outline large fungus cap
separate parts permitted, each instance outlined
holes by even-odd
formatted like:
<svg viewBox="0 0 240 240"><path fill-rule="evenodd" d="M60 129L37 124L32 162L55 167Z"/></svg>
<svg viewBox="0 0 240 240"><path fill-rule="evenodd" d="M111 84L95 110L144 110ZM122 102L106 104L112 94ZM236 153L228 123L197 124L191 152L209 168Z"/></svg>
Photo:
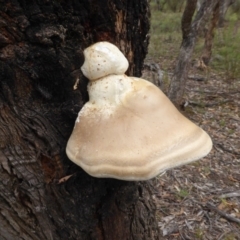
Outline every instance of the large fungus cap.
<svg viewBox="0 0 240 240"><path fill-rule="evenodd" d="M146 180L154 177L165 170L191 162L201 158L208 154L212 147L212 142L207 133L186 118L178 111L167 97L155 86L149 82L142 79L127 76L122 74L110 75L88 84L89 100L80 111L71 136L68 142L66 151L69 158L84 169L89 174L96 177L113 178L125 180ZM110 43L103 43L108 46Z"/></svg>

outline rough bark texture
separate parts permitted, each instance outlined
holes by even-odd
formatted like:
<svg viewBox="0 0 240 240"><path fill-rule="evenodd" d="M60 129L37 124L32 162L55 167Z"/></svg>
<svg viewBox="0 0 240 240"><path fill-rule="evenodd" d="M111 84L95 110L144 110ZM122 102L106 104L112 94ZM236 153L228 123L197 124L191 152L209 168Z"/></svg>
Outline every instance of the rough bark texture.
<svg viewBox="0 0 240 240"><path fill-rule="evenodd" d="M218 0L213 0L211 1L207 0L203 0L202 4L200 8L197 12L194 20L191 21L192 18L187 16L188 14L191 16L193 12L193 8L196 7L196 0L188 0L183 14L182 21L183 38L175 69L171 81L169 89L169 97L173 102L177 106L181 105L184 94L189 65L195 45L197 36L201 25L204 20L212 11Z"/></svg>
<svg viewBox="0 0 240 240"><path fill-rule="evenodd" d="M205 37L204 47L203 52L201 58L204 64L207 65L208 65L212 55L212 48L214 37L214 32L216 27L219 20L219 16L220 4L221 1L219 0L215 6L213 10L213 13L211 21L210 21L208 29L206 34Z"/></svg>
<svg viewBox="0 0 240 240"><path fill-rule="evenodd" d="M197 4L197 0L188 0L185 7L182 18L181 22L182 34L182 38L185 39L189 36L191 29L192 18L196 9Z"/></svg>
<svg viewBox="0 0 240 240"><path fill-rule="evenodd" d="M140 75L143 60L146 54L148 41L147 36L149 28L149 12L147 0L108 0L50 1L0 0L0 230L0 239L14 240L19 239L32 240L55 239L95 239L99 240L106 239L112 240L129 239L158 239L158 232L154 214L155 206L152 198L153 192L153 181L143 182L127 182L108 179L96 179L89 176L77 166L67 159L65 152L66 141L70 135L78 112L88 98L86 88L87 81L82 75L79 69L83 62L82 50L94 42L102 40L109 41L118 45L125 54L130 62L129 73L136 76ZM79 77L80 82L77 90L73 91L73 85Z"/></svg>

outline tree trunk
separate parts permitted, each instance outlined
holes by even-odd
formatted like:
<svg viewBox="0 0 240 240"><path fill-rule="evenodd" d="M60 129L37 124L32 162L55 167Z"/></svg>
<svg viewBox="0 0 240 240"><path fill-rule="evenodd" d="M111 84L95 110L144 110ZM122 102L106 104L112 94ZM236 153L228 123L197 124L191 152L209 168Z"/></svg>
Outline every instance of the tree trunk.
<svg viewBox="0 0 240 240"><path fill-rule="evenodd" d="M95 240L158 239L158 230L155 217L155 205L153 199L153 191L154 181L140 182L128 182L109 179L97 179L89 176L80 168L67 159L65 152L66 143L71 133L78 112L88 98L86 89L87 81L82 75L79 69L83 62L83 49L93 43L99 41L109 41L119 46L130 62L129 74L140 76L143 60L146 54L148 42L147 35L149 28L149 8L147 0L110 0L48 1L0 0L0 229L0 239L14 240L19 239L30 240L57 239L91 239ZM77 79L81 80L77 90L72 90Z"/></svg>
<svg viewBox="0 0 240 240"><path fill-rule="evenodd" d="M228 9L231 5L235 3L236 0L221 0L220 3L219 19L218 26L220 27L224 27L225 16Z"/></svg>
<svg viewBox="0 0 240 240"><path fill-rule="evenodd" d="M185 86L188 72L189 66L195 45L197 37L200 27L204 20L212 11L218 0L213 0L211 1L207 0L203 0L200 9L198 10L194 20L192 22L192 17L197 4L197 0L188 0L182 17L182 30L183 38L173 75L170 85L169 90L169 97L173 102L177 106L181 105L185 90Z"/></svg>
<svg viewBox="0 0 240 240"><path fill-rule="evenodd" d="M213 10L213 13L211 21L210 20L209 26L207 32L205 36L205 41L203 51L201 58L201 59L206 66L208 65L212 55L212 46L214 38L214 32L216 27L219 20L219 16L220 4L221 0L218 0L218 1Z"/></svg>

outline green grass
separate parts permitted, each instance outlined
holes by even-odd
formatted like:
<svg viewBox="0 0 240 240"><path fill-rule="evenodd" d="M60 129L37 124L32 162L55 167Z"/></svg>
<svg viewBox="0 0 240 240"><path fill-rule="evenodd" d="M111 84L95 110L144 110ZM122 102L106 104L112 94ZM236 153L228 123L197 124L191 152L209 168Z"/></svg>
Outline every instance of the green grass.
<svg viewBox="0 0 240 240"><path fill-rule="evenodd" d="M158 11L154 2L152 0L151 7L151 22L150 41L148 58L152 58L156 61L159 61L163 70L167 70L174 62L178 55L182 38L181 27L181 20L182 12L174 12L170 10ZM239 14L233 13L230 9L226 17L226 22L224 28L216 29L215 34L214 42L212 50L212 59L209 65L210 70L221 73L226 80L231 80L240 79L240 25ZM200 58L204 44L204 38L199 36L195 49L193 58Z"/></svg>
<svg viewBox="0 0 240 240"><path fill-rule="evenodd" d="M151 21L151 30L150 34L151 34L149 49L149 56L156 58L160 57L165 57L170 60L174 59L177 55L180 46L181 40L181 13L174 13L170 12L166 13L154 10L153 10L151 14L152 14Z"/></svg>
<svg viewBox="0 0 240 240"><path fill-rule="evenodd" d="M240 78L240 44L239 46L240 38L240 24L239 20L236 20L230 16L228 16L228 21L226 25L223 29L217 29L214 43L213 52L213 59L212 57L211 67L216 70L222 71L226 74L226 79L230 79L230 80L238 78Z"/></svg>
<svg viewBox="0 0 240 240"><path fill-rule="evenodd" d="M204 231L201 229L199 228L195 230L195 235L196 239L202 240L204 236Z"/></svg>
<svg viewBox="0 0 240 240"><path fill-rule="evenodd" d="M181 189L179 190L181 191L177 192L177 196L181 198L182 199L183 199L189 196L189 191L186 189Z"/></svg>

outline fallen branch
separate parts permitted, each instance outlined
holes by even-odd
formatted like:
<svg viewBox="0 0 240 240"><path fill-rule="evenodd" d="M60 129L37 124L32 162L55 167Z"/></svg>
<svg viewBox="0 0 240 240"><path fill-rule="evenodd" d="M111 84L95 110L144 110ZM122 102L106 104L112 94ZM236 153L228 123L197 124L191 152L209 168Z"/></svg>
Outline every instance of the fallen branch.
<svg viewBox="0 0 240 240"><path fill-rule="evenodd" d="M229 214L226 213L220 210L216 207L213 205L209 203L208 203L204 206L207 207L209 209L214 211L224 218L230 221L235 222L240 224L240 219L234 217Z"/></svg>

